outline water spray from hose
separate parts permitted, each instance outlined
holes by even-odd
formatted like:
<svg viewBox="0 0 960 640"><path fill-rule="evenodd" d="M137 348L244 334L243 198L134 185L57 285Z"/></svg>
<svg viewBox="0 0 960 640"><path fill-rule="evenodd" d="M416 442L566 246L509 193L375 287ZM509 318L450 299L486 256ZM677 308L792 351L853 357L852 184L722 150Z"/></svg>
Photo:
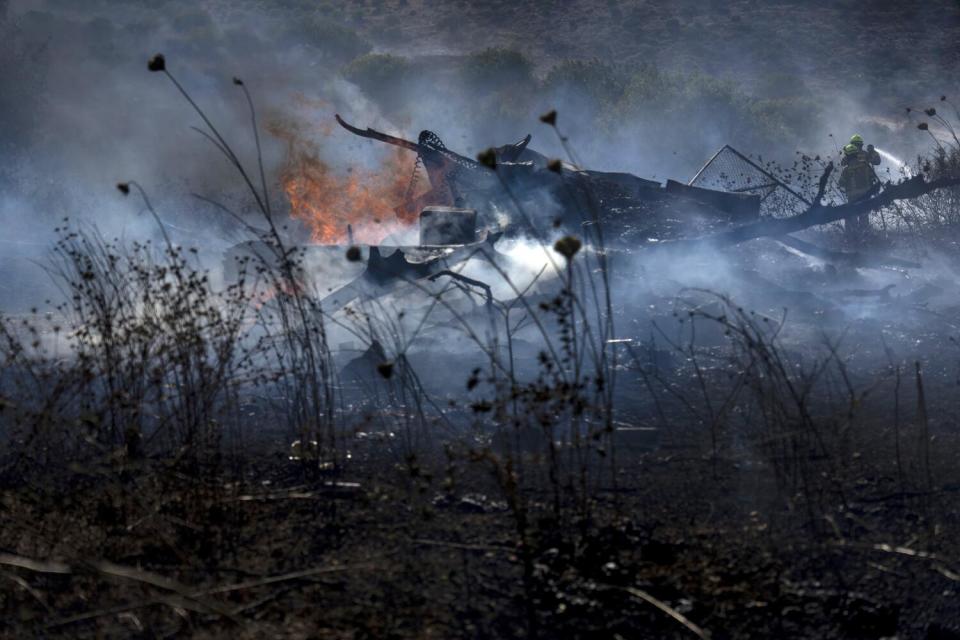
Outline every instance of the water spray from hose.
<svg viewBox="0 0 960 640"><path fill-rule="evenodd" d="M882 149L875 147L875 149L880 156L889 163L893 165L896 169L904 174L907 178L912 177L912 172L908 164L892 154Z"/></svg>

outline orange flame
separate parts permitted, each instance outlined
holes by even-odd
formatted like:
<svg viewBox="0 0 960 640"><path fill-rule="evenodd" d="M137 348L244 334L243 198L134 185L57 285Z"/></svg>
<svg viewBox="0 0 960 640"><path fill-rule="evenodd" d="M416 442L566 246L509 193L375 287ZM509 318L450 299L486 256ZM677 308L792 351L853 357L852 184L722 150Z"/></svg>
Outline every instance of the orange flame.
<svg viewBox="0 0 960 640"><path fill-rule="evenodd" d="M287 156L280 172L280 181L288 199L292 216L304 222L310 230L312 241L322 244L340 244L348 242L348 225L352 226L354 242L376 244L392 233L409 227L415 220L399 220L394 209L404 201L416 161L415 155L400 148L390 148L377 170L348 169L346 175L340 175L333 171L321 157L315 144L294 125L288 122L284 123L275 122L268 125L269 132L287 144ZM320 131L327 135L329 129Z"/></svg>

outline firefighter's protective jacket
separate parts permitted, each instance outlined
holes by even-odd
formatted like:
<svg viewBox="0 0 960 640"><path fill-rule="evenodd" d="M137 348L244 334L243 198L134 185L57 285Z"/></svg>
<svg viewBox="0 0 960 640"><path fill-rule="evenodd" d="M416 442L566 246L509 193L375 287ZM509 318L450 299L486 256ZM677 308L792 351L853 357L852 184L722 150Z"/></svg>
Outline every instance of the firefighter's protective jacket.
<svg viewBox="0 0 960 640"><path fill-rule="evenodd" d="M879 153L871 148L866 150L859 150L854 153L845 153L841 161L842 169L839 181L839 187L844 193L848 202L853 202L862 198L868 194L879 181L872 167L880 164L881 160Z"/></svg>

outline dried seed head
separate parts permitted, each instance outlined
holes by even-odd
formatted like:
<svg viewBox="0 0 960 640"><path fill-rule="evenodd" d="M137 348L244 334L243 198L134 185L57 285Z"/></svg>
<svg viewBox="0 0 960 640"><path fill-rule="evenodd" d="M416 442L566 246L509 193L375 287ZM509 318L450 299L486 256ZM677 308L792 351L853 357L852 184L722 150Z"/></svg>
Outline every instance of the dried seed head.
<svg viewBox="0 0 960 640"><path fill-rule="evenodd" d="M563 168L561 160L557 159L552 159L548 161L547 166L548 170L558 174L562 173Z"/></svg>
<svg viewBox="0 0 960 640"><path fill-rule="evenodd" d="M930 117L932 117L936 115L936 110L932 107L925 110L926 115Z"/></svg>
<svg viewBox="0 0 960 640"><path fill-rule="evenodd" d="M470 405L472 410L476 413L485 413L489 412L493 409L493 405L488 401L482 400L477 402Z"/></svg>
<svg viewBox="0 0 960 640"><path fill-rule="evenodd" d="M130 187L128 183L122 182L116 185L118 190L125 196L130 193Z"/></svg>
<svg viewBox="0 0 960 640"><path fill-rule="evenodd" d="M244 84L243 80L242 79L238 77L234 77L233 80L233 84L237 86L243 86Z"/></svg>
<svg viewBox="0 0 960 640"><path fill-rule="evenodd" d="M554 250L564 256L568 261L572 259L575 254L581 249L582 245L581 241L577 238L573 236L566 236L556 241L554 245Z"/></svg>
<svg viewBox="0 0 960 640"><path fill-rule="evenodd" d="M357 262L361 261L362 257L361 250L356 246L350 246L346 252L346 259L350 262Z"/></svg>
<svg viewBox="0 0 960 640"><path fill-rule="evenodd" d="M926 122L922 122L917 125L918 129L922 131L927 131L929 128L927 123Z"/></svg>
<svg viewBox="0 0 960 640"><path fill-rule="evenodd" d="M388 379L392 377L394 365L393 362L387 361L377 365L377 371L384 379Z"/></svg>
<svg viewBox="0 0 960 640"><path fill-rule="evenodd" d="M496 152L493 148L489 148L477 154L477 159L479 163L491 169L495 170L497 165Z"/></svg>
<svg viewBox="0 0 960 640"><path fill-rule="evenodd" d="M165 58L163 54L158 53L149 59L148 64L148 70L152 72L160 72L166 70L165 62Z"/></svg>
<svg viewBox="0 0 960 640"><path fill-rule="evenodd" d="M557 114L556 110L550 110L550 111L540 116L540 121L551 126L555 126L557 119Z"/></svg>
<svg viewBox="0 0 960 640"><path fill-rule="evenodd" d="M478 375L480 370L475 370L471 374L466 383L466 390L472 390L478 385L480 381Z"/></svg>

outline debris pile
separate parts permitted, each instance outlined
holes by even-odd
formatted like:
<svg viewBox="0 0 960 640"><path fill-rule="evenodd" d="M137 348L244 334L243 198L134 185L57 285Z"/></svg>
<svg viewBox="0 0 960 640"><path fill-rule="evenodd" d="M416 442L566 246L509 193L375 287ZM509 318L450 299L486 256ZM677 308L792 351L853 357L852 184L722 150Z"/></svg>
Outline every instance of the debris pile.
<svg viewBox="0 0 960 640"><path fill-rule="evenodd" d="M575 239L578 248L593 255L603 254L613 269L612 285L630 293L619 297L611 312L618 315L618 336L640 348L653 326L674 326L677 291L698 288L735 294L738 303L772 317L789 308L792 318L811 327L896 307L903 318L908 308L960 297L960 290L927 273L917 260L891 256L880 250L833 243L830 234L803 234L804 230L877 211L896 202L960 183L952 178L929 181L918 175L895 184L888 182L872 197L848 204L826 204L833 165L802 157L792 174L725 145L687 183L669 179L663 184L626 173L596 171L551 159L529 147L532 136L486 151L473 160L449 149L435 132L423 131L415 141L351 125L337 115L336 121L350 133L416 154L415 166L424 170L428 184L414 176L394 210L397 221L419 221L419 238L392 236L378 244L355 243L349 226L342 234L350 244L302 246L306 276L310 276L311 255L316 255L319 307L329 316L388 299L398 310L431 307L429 297L447 296L428 321L424 318L405 355L429 360L438 345L451 349L443 332L472 319L484 331L492 325L492 307L506 305L521 292L530 306L549 305L558 295L560 279L543 258L557 237ZM494 282L479 274L512 273L517 260L504 246L535 238L528 251L542 266L527 284L494 294ZM379 380L376 367L388 357L378 343L378 353L352 354L342 380L365 388ZM519 334L513 338L513 356L535 363L538 351ZM448 383L444 364L432 360L420 370L428 387L435 372L439 388ZM258 253L257 242L236 246L228 256L228 267L245 253ZM709 343L711 336L701 330L696 340ZM597 229L602 229L603 243L593 243Z"/></svg>
<svg viewBox="0 0 960 640"><path fill-rule="evenodd" d="M422 131L416 142L350 124L337 115L335 120L350 133L416 153L416 165L425 171L429 184L418 184L416 170L395 211L398 220L420 220L419 246L388 241L351 250L367 265L363 273L321 300L325 312L335 313L356 299L371 299L397 292L412 283L434 281L471 258L496 262L501 258L495 246L501 238L524 237L544 238L549 233L586 238L585 225L602 224L607 245L602 249L613 256L651 247L683 246L691 242L720 247L762 237L773 238L791 253L840 268L920 268L917 262L884 255L875 251L844 251L822 247L788 233L875 210L901 197L914 197L938 186L916 178L887 188L869 201L837 206L821 205L832 166L828 163L818 185L811 184L811 159L804 157L794 179L779 177L772 164L750 158L728 145L720 149L688 183L668 179L664 185L626 173L595 171L554 160L530 148L531 135L516 142L487 150L475 160L450 150L434 131Z"/></svg>

